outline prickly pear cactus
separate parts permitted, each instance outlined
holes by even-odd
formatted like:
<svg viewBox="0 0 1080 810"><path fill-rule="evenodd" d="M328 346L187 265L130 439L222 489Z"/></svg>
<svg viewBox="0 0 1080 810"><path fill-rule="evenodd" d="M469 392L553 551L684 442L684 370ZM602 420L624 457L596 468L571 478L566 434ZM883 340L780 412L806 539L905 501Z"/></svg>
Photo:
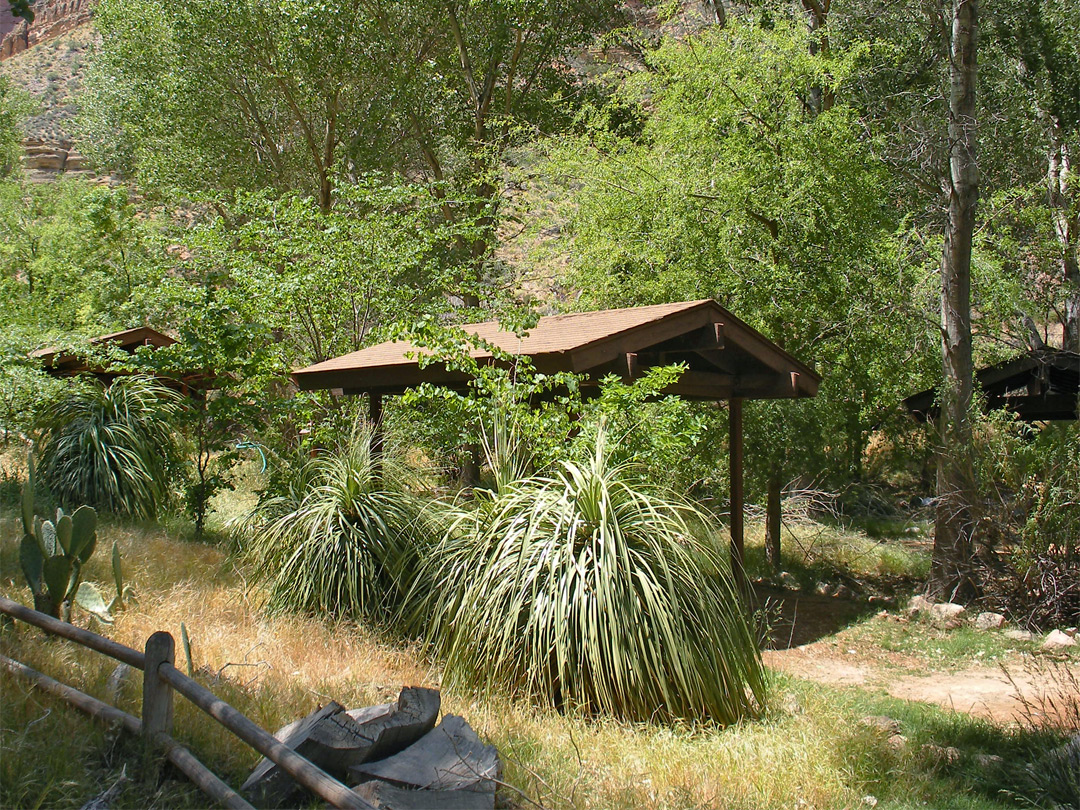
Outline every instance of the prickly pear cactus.
<svg viewBox="0 0 1080 810"><path fill-rule="evenodd" d="M69 621L72 602L106 621L111 621L106 603L95 585L82 582L82 567L91 557L97 545L97 513L92 507L81 506L68 516L58 508L55 521L42 520L34 515L34 468L31 456L28 466L28 480L23 490L22 507L23 535L20 546L20 564L33 594L35 610Z"/></svg>

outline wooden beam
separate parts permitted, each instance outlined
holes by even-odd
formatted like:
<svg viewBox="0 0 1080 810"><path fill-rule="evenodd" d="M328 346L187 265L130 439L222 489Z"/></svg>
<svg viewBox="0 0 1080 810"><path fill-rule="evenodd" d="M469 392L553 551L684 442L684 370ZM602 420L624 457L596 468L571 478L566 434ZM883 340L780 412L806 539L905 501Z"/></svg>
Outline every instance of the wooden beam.
<svg viewBox="0 0 1080 810"><path fill-rule="evenodd" d="M730 550L732 574L737 585L741 588L745 578L744 551L744 481L743 430L743 400L734 396L729 402L730 506Z"/></svg>
<svg viewBox="0 0 1080 810"><path fill-rule="evenodd" d="M158 772L155 755L156 738L158 734L171 735L174 715L173 694L169 684L159 678L159 669L164 665L172 666L175 659L175 641L169 632L159 631L150 635L145 644L145 667L143 677L142 714L144 751L147 758L148 775L155 779Z"/></svg>
<svg viewBox="0 0 1080 810"><path fill-rule="evenodd" d="M701 307L681 313L664 320L650 323L629 332L622 333L612 338L581 347L569 353L571 361L569 370L580 373L608 363L628 352L636 352L648 346L654 346L711 324L715 314L711 307Z"/></svg>

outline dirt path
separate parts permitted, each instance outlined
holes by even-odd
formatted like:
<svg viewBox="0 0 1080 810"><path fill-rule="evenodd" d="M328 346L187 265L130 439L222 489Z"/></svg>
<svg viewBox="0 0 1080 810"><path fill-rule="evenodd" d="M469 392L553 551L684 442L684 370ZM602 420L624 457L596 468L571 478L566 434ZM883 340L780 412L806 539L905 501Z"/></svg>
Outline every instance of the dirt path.
<svg viewBox="0 0 1080 810"><path fill-rule="evenodd" d="M1070 712L1071 686L1047 677L1045 669L1022 662L1007 666L1008 674L999 667L975 666L956 672L927 671L924 663L893 654L879 660L869 659L859 650L848 650L830 641L824 640L784 650L769 650L764 653L765 663L770 667L798 677L829 685L881 688L893 697L924 702L986 718L1001 723L1017 723ZM1080 680L1080 664L1063 665L1072 675L1074 684Z"/></svg>

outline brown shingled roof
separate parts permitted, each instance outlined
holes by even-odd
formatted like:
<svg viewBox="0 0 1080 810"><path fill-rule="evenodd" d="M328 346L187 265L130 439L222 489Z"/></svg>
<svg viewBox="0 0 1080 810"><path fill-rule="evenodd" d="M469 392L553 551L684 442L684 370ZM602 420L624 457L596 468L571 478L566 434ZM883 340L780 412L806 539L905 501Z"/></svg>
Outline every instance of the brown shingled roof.
<svg viewBox="0 0 1080 810"><path fill-rule="evenodd" d="M791 356L710 299L543 317L523 338L505 330L495 321L463 325L462 331L513 355L530 357L540 371L574 371L596 379L612 371L633 378L636 369L664 363L685 362L691 368L671 393L716 400L730 396L814 396L820 378L814 371ZM294 371L293 377L301 389L340 388L351 393L393 393L426 381L459 387L469 379L434 362L421 370L416 357L433 353L405 341L389 341ZM493 360L490 350L473 347L468 354L478 360Z"/></svg>

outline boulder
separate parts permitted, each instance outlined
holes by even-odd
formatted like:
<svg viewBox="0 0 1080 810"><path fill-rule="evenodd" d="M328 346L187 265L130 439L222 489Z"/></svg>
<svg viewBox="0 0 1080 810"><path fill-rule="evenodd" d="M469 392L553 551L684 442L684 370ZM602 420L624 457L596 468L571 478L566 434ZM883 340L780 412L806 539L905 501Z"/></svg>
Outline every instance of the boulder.
<svg viewBox="0 0 1080 810"><path fill-rule="evenodd" d="M299 787L289 775L268 759L263 757L241 787L241 791L259 806L278 807L287 805L292 797L299 791ZM313 728L324 719L343 713L344 707L332 701L327 706L319 708L302 718L278 730L274 736L285 745L309 759L312 746L308 745L308 739Z"/></svg>
<svg viewBox="0 0 1080 810"><path fill-rule="evenodd" d="M496 796L491 792L481 792L466 790L448 790L406 789L394 786L385 782L369 781L356 786L353 790L377 810L494 810Z"/></svg>
<svg viewBox="0 0 1080 810"><path fill-rule="evenodd" d="M964 606L952 603L939 603L931 606L930 611L930 615L934 622L950 626L957 626L966 613Z"/></svg>
<svg viewBox="0 0 1080 810"><path fill-rule="evenodd" d="M1045 638L1041 646L1044 651L1057 651L1071 648L1077 645L1076 640L1060 630L1053 630Z"/></svg>
<svg viewBox="0 0 1080 810"><path fill-rule="evenodd" d="M801 590L801 585L798 579L792 574L786 571L782 571L776 578L778 585L788 590Z"/></svg>
<svg viewBox="0 0 1080 810"><path fill-rule="evenodd" d="M484 744L462 717L450 715L443 718L439 726L402 752L380 761L363 763L350 769L351 777L358 782L376 779L407 789L494 792L500 773L500 762L495 748Z"/></svg>
<svg viewBox="0 0 1080 810"><path fill-rule="evenodd" d="M901 728L899 722L891 717L884 715L870 715L862 718L859 722L860 725L880 731L885 734L890 735L899 735Z"/></svg>
<svg viewBox="0 0 1080 810"><path fill-rule="evenodd" d="M930 598L922 595L915 595L909 602L904 612L909 616L913 618L930 612L930 610L934 603Z"/></svg>
<svg viewBox="0 0 1080 810"><path fill-rule="evenodd" d="M275 736L317 766L334 776L344 779L352 766L400 753L434 729L440 706L440 696L437 690L406 686L401 692L397 702L346 711L335 702L279 730ZM241 788L256 803L267 806L282 806L290 802L299 790L299 786L285 773L267 759L263 758Z"/></svg>
<svg viewBox="0 0 1080 810"><path fill-rule="evenodd" d="M1006 638L1016 641L1030 641L1034 639L1034 635L1029 631L1021 629L1008 629L1004 634Z"/></svg>
<svg viewBox="0 0 1080 810"><path fill-rule="evenodd" d="M1006 621L1005 617L1001 614L990 612L980 612L975 619L975 628L983 631L1001 629L1004 625Z"/></svg>

